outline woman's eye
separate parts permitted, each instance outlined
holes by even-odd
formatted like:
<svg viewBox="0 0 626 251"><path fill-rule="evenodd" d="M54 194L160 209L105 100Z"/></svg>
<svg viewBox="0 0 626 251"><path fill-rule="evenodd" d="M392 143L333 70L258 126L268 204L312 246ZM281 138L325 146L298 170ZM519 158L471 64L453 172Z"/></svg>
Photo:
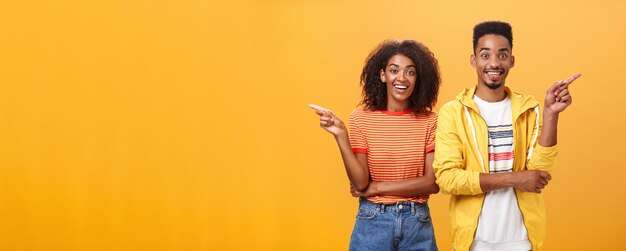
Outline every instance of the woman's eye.
<svg viewBox="0 0 626 251"><path fill-rule="evenodd" d="M398 73L398 70L396 69L391 69L390 72L394 74Z"/></svg>
<svg viewBox="0 0 626 251"><path fill-rule="evenodd" d="M407 71L407 74L410 75L414 75L415 73L415 71L411 70Z"/></svg>

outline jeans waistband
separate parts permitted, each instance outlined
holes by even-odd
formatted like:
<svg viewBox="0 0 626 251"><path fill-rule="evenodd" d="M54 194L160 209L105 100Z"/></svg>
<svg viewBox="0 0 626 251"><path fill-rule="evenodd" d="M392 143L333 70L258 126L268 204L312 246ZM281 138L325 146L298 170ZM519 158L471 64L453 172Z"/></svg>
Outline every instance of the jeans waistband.
<svg viewBox="0 0 626 251"><path fill-rule="evenodd" d="M410 210L414 214L418 207L428 206L427 202L422 203L416 202L404 201L398 202L391 204L380 204L374 203L370 201L363 197L360 197L360 204L363 205L373 206L376 207L383 213L386 211L393 211L395 212L408 211Z"/></svg>

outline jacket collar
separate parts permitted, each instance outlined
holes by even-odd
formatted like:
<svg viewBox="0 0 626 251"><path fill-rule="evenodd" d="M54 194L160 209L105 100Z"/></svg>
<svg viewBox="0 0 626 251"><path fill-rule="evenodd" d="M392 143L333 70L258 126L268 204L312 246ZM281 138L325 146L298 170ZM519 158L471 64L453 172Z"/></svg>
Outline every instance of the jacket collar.
<svg viewBox="0 0 626 251"><path fill-rule="evenodd" d="M513 118L517 118L521 114L529 109L533 109L539 105L539 104L533 96L527 95L526 96L518 93L512 92L509 88L505 86L505 91L512 102L512 110ZM459 102L465 106L472 109L479 114L479 110L473 99L476 90L476 86L469 89L465 89L455 97Z"/></svg>

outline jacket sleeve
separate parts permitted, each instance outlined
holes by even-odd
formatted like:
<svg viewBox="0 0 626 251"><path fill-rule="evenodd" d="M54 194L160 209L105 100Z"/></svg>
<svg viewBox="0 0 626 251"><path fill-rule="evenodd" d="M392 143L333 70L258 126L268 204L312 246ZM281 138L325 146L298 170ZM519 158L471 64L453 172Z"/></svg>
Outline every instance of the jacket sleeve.
<svg viewBox="0 0 626 251"><path fill-rule="evenodd" d="M435 145L435 157L433 165L436 177L436 183L439 185L441 192L454 195L473 195L483 193L480 187L479 172L466 170L466 160L463 155L463 143L460 138L456 120L463 119L463 113L455 110L452 103L448 103L442 107L439 113Z"/></svg>
<svg viewBox="0 0 626 251"><path fill-rule="evenodd" d="M548 172L552 171L556 161L556 157L558 153L557 145L552 146L548 147L541 146L538 142L542 131L542 127L543 123L541 115L537 107L533 113L536 116L532 116L532 120L529 120L529 123L532 122L532 136L533 140L530 141L532 145L529 144L526 167L529 170L539 170Z"/></svg>

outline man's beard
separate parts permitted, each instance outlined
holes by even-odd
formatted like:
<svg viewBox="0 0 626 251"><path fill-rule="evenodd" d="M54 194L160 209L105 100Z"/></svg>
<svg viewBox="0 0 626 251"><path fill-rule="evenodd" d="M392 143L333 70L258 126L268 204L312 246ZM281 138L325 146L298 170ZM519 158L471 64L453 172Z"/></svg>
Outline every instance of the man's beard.
<svg viewBox="0 0 626 251"><path fill-rule="evenodd" d="M489 89L494 90L500 88L502 86L502 82L498 82L500 83L487 83L486 85Z"/></svg>

